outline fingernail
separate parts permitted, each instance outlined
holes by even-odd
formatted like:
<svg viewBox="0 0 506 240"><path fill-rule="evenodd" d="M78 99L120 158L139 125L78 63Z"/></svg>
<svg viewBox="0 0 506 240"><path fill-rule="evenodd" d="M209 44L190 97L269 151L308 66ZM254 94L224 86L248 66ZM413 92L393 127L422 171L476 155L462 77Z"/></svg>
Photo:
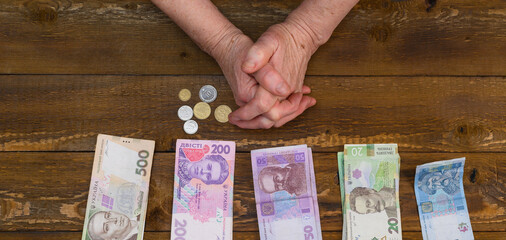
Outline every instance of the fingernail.
<svg viewBox="0 0 506 240"><path fill-rule="evenodd" d="M287 85L285 83L281 83L277 86L276 90L279 94L284 95L285 95L289 94L289 90Z"/></svg>

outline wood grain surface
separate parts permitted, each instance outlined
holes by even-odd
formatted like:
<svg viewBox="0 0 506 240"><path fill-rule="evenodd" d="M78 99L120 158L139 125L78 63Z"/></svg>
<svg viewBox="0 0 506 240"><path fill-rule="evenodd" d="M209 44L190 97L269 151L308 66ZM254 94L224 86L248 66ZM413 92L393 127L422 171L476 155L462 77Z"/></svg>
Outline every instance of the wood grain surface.
<svg viewBox="0 0 506 240"><path fill-rule="evenodd" d="M183 105L192 106L198 102L198 91L202 85L213 84L218 90L218 99L210 105L214 109L222 103L236 109L231 91L216 62L197 47L185 33L148 0L0 0L0 163L0 240L55 239L80 239L83 224L96 139L98 133L156 140L156 147L150 187L145 239L170 239L174 166L174 149L177 138L235 140L237 147L234 194L234 239L247 240L259 239L249 151L254 149L307 143L313 149L318 197L324 239L341 239L342 216L336 153L349 143L398 143L401 157L400 199L402 219L403 239L422 239L413 185L416 165L465 156L464 187L475 239L505 239L506 226L506 0L451 0L447 1L401 0L361 0L337 28L328 42L317 51L310 62L305 83L310 86L318 104L282 128L267 130L246 130L216 121L213 116L205 120L198 120L199 130L196 135L185 135L176 110ZM272 24L281 22L302 0L273 1L263 0L213 0L219 10L254 41ZM181 88L188 88L192 94L190 101L182 102L176 96Z"/></svg>
<svg viewBox="0 0 506 240"><path fill-rule="evenodd" d="M13 74L221 74L218 64L204 53L172 22L148 0L90 0L0 0L0 73ZM327 44L320 48L311 61L307 72L312 75L506 75L505 53L506 49L506 2L502 0L468 0L434 1L435 5L427 11L426 0L362 0L350 13L338 27ZM277 1L218 0L213 1L224 14L247 35L255 39L271 25L283 21L290 11L298 6L301 0Z"/></svg>
<svg viewBox="0 0 506 240"><path fill-rule="evenodd" d="M23 232L0 232L0 239L5 240L28 240L39 239L50 240L73 239L79 239L81 236L81 232ZM475 239L484 240L490 240L501 239L504 237L504 233L500 232L474 232ZM170 232L145 232L144 237L145 240L165 240L170 239ZM248 240L255 240L259 239L259 232L234 232L233 239ZM423 238L420 232L403 232L403 240L419 240ZM323 232L323 239L341 239L341 232Z"/></svg>
<svg viewBox="0 0 506 240"><path fill-rule="evenodd" d="M0 153L2 184L0 188L0 231L81 231L84 219L94 153L70 152L59 153L46 152L22 152L18 153ZM461 157L467 157L463 180L471 222L474 231L506 231L506 201L504 197L506 193L506 153L401 153L400 199L402 226L404 231L420 231L420 227L414 190L414 176L416 166L424 163ZM154 157L150 186L146 225L146 231L170 231L173 193L174 153L156 153ZM319 206L323 231L342 231L342 220L341 203L337 172L337 161L335 153L314 153L315 172ZM236 168L234 176L234 231L258 231L258 227L253 188L250 153L237 153L236 158Z"/></svg>
<svg viewBox="0 0 506 240"><path fill-rule="evenodd" d="M317 104L295 120L278 129L264 130L244 130L229 124L219 123L212 114L207 120L198 120L199 130L196 135L186 135L182 129L183 123L177 116L177 111L180 106L187 104L191 106L199 102L198 91L204 84L213 84L218 90L218 99L211 104L213 111L220 103L236 108L231 91L225 79L220 76L132 76L0 75L0 151L94 151L97 133L156 140L156 151L173 151L177 138L220 139L236 141L238 151L248 151L255 148L300 144L308 144L314 151L327 152L337 152L347 143L397 142L401 152L496 152L505 150L506 136L506 77L307 77L306 84L312 87L312 95L318 100ZM190 88L192 95L191 101L183 102L176 96L181 88Z"/></svg>

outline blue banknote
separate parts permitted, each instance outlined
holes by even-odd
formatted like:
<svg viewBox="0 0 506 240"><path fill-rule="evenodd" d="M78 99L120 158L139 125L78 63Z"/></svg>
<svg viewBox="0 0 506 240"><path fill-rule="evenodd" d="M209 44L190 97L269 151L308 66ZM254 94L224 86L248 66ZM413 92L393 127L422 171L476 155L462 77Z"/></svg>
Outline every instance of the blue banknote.
<svg viewBox="0 0 506 240"><path fill-rule="evenodd" d="M417 166L414 185L423 237L424 240L468 240L474 238L465 197L462 178L464 169L465 157L456 159L429 163Z"/></svg>

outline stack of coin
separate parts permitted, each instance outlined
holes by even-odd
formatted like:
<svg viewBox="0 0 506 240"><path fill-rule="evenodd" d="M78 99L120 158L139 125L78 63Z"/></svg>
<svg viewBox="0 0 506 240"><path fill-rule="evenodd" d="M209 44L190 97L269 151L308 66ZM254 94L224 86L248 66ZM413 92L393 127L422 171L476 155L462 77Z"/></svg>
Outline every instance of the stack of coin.
<svg viewBox="0 0 506 240"><path fill-rule="evenodd" d="M178 117L186 123L183 126L183 130L188 134L195 134L198 129L198 123L190 118L194 116L198 119L203 120L208 118L211 114L212 110L209 104L216 100L218 94L216 88L210 85L205 85L200 89L199 93L199 97L202 102L200 102L194 105L193 110L190 106L186 105L181 106L178 110ZM228 122L228 115L232 112L231 108L226 105L219 105L215 110L214 115L217 121L223 123ZM190 100L191 96L190 90L186 89L182 89L179 93L179 99L184 102Z"/></svg>

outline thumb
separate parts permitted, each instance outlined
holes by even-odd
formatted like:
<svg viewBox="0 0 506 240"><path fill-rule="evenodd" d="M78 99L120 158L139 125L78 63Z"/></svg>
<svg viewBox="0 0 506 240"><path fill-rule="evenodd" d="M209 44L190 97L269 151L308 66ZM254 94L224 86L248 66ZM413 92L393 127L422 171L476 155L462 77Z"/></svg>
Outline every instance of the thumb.
<svg viewBox="0 0 506 240"><path fill-rule="evenodd" d="M272 36L272 34L266 34L264 33L250 49L247 54L246 58L242 65L242 70L249 74L253 73L257 71L267 64L267 63L275 52L278 47L278 43L275 37Z"/></svg>
<svg viewBox="0 0 506 240"><path fill-rule="evenodd" d="M291 89L287 82L271 64L267 63L264 67L261 68L253 74L254 78L260 85L272 94L278 96L285 98L291 94Z"/></svg>

